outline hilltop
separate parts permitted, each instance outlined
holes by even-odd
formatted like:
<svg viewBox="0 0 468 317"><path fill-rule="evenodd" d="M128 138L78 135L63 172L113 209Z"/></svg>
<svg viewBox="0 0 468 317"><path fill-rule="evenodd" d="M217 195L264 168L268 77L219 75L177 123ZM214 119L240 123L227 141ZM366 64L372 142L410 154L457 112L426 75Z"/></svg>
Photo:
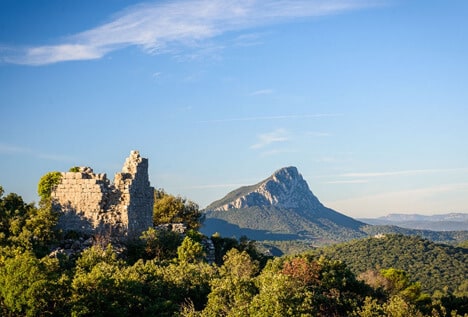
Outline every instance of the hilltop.
<svg viewBox="0 0 468 317"><path fill-rule="evenodd" d="M468 268L468 249L435 243L421 237L390 234L367 238L334 245L319 249L318 252L330 258L344 261L351 270L357 275L371 269L388 268L404 269L415 281L420 282L424 290L431 293L436 290L443 290L445 286L451 292L456 291L463 283L467 284Z"/></svg>

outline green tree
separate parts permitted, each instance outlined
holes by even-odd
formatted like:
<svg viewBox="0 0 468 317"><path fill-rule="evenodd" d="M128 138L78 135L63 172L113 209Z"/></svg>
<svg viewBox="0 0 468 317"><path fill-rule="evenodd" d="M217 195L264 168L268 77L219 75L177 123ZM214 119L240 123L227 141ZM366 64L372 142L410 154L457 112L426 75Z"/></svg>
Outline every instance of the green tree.
<svg viewBox="0 0 468 317"><path fill-rule="evenodd" d="M144 244L144 248L143 259L150 259L167 260L175 258L178 256L177 250L183 240L181 235L175 232L170 231L166 230L158 230L151 228L146 231L142 233L141 239L142 239Z"/></svg>
<svg viewBox="0 0 468 317"><path fill-rule="evenodd" d="M31 249L40 257L47 255L50 250L50 246L57 241L57 232L55 228L58 221L58 214L52 207L49 199L43 199L40 204L40 208L31 208L24 220L21 230L17 236L11 238L11 240L27 249Z"/></svg>
<svg viewBox="0 0 468 317"><path fill-rule="evenodd" d="M19 234L27 216L30 211L35 208L33 204L27 204L23 201L22 197L14 193L11 193L3 197L3 188L0 187L0 245L7 245L8 240L13 236Z"/></svg>
<svg viewBox="0 0 468 317"><path fill-rule="evenodd" d="M283 270L284 258L275 258L274 260L270 260L260 274L255 280L258 289L258 293L252 300L249 310L250 316L267 317L300 316L311 316L312 312L307 305L307 298L310 298L312 294L307 290L302 279L297 280L291 275L296 275L295 273L291 274L283 274ZM290 267L285 270L291 272Z"/></svg>
<svg viewBox="0 0 468 317"><path fill-rule="evenodd" d="M457 297L464 297L468 298L468 279L464 279L466 280L463 280L454 293Z"/></svg>
<svg viewBox="0 0 468 317"><path fill-rule="evenodd" d="M386 316L397 317L409 317L407 316L416 317L423 317L423 314L419 311L417 309L413 304L409 303L399 296L395 295L390 298L387 302L383 304L383 308Z"/></svg>
<svg viewBox="0 0 468 317"><path fill-rule="evenodd" d="M366 297L364 302L362 306L357 308L355 312L354 311L353 316L366 317L377 317L386 316L386 313L383 306L377 301L377 299L370 297Z"/></svg>
<svg viewBox="0 0 468 317"><path fill-rule="evenodd" d="M93 246L90 248L83 251L80 256L76 261L76 271L90 272L98 263L104 263L121 266L125 263L123 261L118 259L117 255L110 244L104 249L98 246Z"/></svg>
<svg viewBox="0 0 468 317"><path fill-rule="evenodd" d="M184 223L188 229L198 229L200 226L200 221L201 213L199 210L199 206L194 202L178 196L174 196L167 193L161 189L156 189L154 193L153 221L154 225L173 223Z"/></svg>
<svg viewBox="0 0 468 317"><path fill-rule="evenodd" d="M416 304L423 304L431 301L428 295L422 292L420 283L416 282L411 282L409 277L407 273L403 270L389 268L389 269L380 270L382 275L388 281L386 290L388 291L390 295L397 295L405 300L409 303Z"/></svg>
<svg viewBox="0 0 468 317"><path fill-rule="evenodd" d="M66 294L68 287L68 281L67 276L60 273L58 262L56 259L45 258L41 260L37 259L31 252L26 251L11 258L6 259L0 267L0 301L9 314L14 314L30 316L48 315L61 312L66 304Z"/></svg>
<svg viewBox="0 0 468 317"><path fill-rule="evenodd" d="M194 263L198 262L202 260L204 255L204 250L202 245L188 236L186 236L182 242L182 243L177 249L178 258L180 262L190 263Z"/></svg>
<svg viewBox="0 0 468 317"><path fill-rule="evenodd" d="M203 262L191 263L181 262L179 263L171 263L168 265L160 266L160 272L166 286L165 294L166 293L170 294L169 300L172 302L177 304L177 309L190 303L193 311L197 309L200 310L204 308L207 302L207 297L211 290L210 286L210 282L216 271L216 267Z"/></svg>
<svg viewBox="0 0 468 317"><path fill-rule="evenodd" d="M33 204L26 204L20 196L11 192L5 197L0 196L0 246L10 246L19 247L25 250L33 250L40 257L48 253L50 245L56 240L56 231L54 229L58 219L57 213L52 210L50 198L43 199L40 203L40 207L36 208Z"/></svg>
<svg viewBox="0 0 468 317"><path fill-rule="evenodd" d="M256 280L260 293L254 298L251 307L251 316L348 316L361 304L368 290L363 284L357 281L355 277L343 263L322 258L317 260L305 254L290 258L280 258L270 261Z"/></svg>
<svg viewBox="0 0 468 317"><path fill-rule="evenodd" d="M46 199L50 197L52 192L56 186L60 183L62 176L60 172L55 171L47 173L43 176L42 176L38 184L38 193L41 199Z"/></svg>
<svg viewBox="0 0 468 317"><path fill-rule="evenodd" d="M124 316L128 315L127 307L123 304L124 298L121 293L122 288L120 284L120 267L116 265L103 262L98 262L89 272L78 270L75 275L72 284L72 298L71 296L72 307L71 312L72 316Z"/></svg>
<svg viewBox="0 0 468 317"><path fill-rule="evenodd" d="M206 306L202 313L205 316L248 316L250 303L257 291L253 279L258 271L258 263L251 259L247 252L241 252L236 249L231 249L225 256L224 263L219 270L219 277L216 277L211 280L211 292L208 296L208 301Z"/></svg>

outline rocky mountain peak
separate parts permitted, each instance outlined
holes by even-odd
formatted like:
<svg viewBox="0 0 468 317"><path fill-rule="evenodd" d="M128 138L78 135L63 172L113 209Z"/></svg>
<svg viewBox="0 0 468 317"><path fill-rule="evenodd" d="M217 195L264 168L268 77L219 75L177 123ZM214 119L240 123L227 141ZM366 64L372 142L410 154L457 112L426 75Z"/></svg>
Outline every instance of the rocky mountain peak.
<svg viewBox="0 0 468 317"><path fill-rule="evenodd" d="M310 190L306 182L298 171L296 167L290 166L278 170L268 178L255 185L242 187L230 193L220 200L213 203L205 209L207 210L222 211L226 211L230 209L239 209L259 206L260 207L271 206L287 208L315 209L322 205Z"/></svg>

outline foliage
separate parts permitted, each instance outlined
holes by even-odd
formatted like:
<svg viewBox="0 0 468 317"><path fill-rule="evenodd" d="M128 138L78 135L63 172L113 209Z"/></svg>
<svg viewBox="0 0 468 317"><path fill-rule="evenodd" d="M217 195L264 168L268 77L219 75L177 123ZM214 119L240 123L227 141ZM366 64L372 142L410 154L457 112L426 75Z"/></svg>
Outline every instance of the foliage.
<svg viewBox="0 0 468 317"><path fill-rule="evenodd" d="M179 247L183 240L180 234L171 231L165 230L157 230L153 228L150 228L142 234L141 238L144 242L144 251L142 255L141 255L143 259L149 259L168 260L177 257L177 248Z"/></svg>
<svg viewBox="0 0 468 317"><path fill-rule="evenodd" d="M162 224L175 223L182 223L186 224L188 229L198 229L200 226L200 220L201 214L199 210L199 206L194 202L178 196L174 196L167 193L161 189L155 189L154 194L153 221L155 226Z"/></svg>
<svg viewBox="0 0 468 317"><path fill-rule="evenodd" d="M203 311L203 316L244 316L248 315L248 310L252 299L256 292L256 288L254 284L253 278L258 271L258 264L250 258L250 257L245 251L241 252L236 249L231 249L225 256L224 263L219 270L219 276L211 279L211 292L208 296L208 301L206 307Z"/></svg>
<svg viewBox="0 0 468 317"><path fill-rule="evenodd" d="M203 259L204 253L203 246L198 242L188 236L184 238L184 239L181 245L177 249L178 258L180 262L189 263L195 263L200 261Z"/></svg>
<svg viewBox="0 0 468 317"><path fill-rule="evenodd" d="M253 300L251 308L251 315L256 316L347 316L362 302L364 297L369 291L364 284L356 280L355 276L349 271L343 263L322 258L317 259L305 255L289 258L278 258L270 262L257 279L257 284L259 288L259 293Z"/></svg>
<svg viewBox="0 0 468 317"><path fill-rule="evenodd" d="M245 236L241 237L240 240L233 238L224 238L217 234L213 234L211 239L215 248L215 263L219 265L223 264L226 253L230 250L234 248L240 251L246 251L252 259L258 262L261 268L263 268L270 257L265 255L264 253L260 252L255 241L247 239Z"/></svg>
<svg viewBox="0 0 468 317"><path fill-rule="evenodd" d="M61 173L56 171L47 173L43 176L42 176L38 184L38 195L39 195L41 199L47 199L50 197L53 190L59 183L62 177Z"/></svg>
<svg viewBox="0 0 468 317"><path fill-rule="evenodd" d="M63 261L48 254L58 237L53 229L56 219L48 200L42 200L39 207L26 203L16 194L3 195L3 190L0 186L0 218L1 228L0 261L0 315L5 316L267 316L350 316L358 317L391 316L439 317L468 315L466 268L466 249L437 245L415 237L389 236L379 239L368 239L298 254L273 258L265 257L258 252L256 243L243 237L239 240L212 235L217 260L215 264L205 263L202 243L208 239L195 230L189 230L185 236L170 231L150 229L144 233L129 262L129 252L121 252L123 247L115 248L110 244L104 247L96 245L79 253L78 259ZM427 287L413 267L421 271L432 265L432 277L440 278L433 272L451 270L444 276L448 282L442 282L431 296L425 293ZM354 264L371 263L357 278ZM417 266L419 261L432 261L424 266ZM442 266L442 261L453 262L446 268ZM412 261L407 253L412 253L416 256Z"/></svg>
<svg viewBox="0 0 468 317"><path fill-rule="evenodd" d="M80 167L76 166L74 166L70 168L69 171L70 172L79 172L80 171Z"/></svg>
<svg viewBox="0 0 468 317"><path fill-rule="evenodd" d="M3 188L0 187L0 242L2 245L6 245L9 239L14 235L18 235L24 222L27 215L34 207L33 205L27 204L23 201L22 197L14 193L11 193L4 197L3 196Z"/></svg>
<svg viewBox="0 0 468 317"><path fill-rule="evenodd" d="M319 249L315 251L328 257L344 261L356 275L371 270L383 268L392 268L405 270L412 280L420 282L422 291L430 294L437 290L443 290L446 286L449 292L454 292L467 277L468 257L468 250L463 248L457 248L447 245L437 244L419 237L398 235L386 235L380 238L368 238Z"/></svg>
<svg viewBox="0 0 468 317"><path fill-rule="evenodd" d="M34 251L37 255L42 256L48 253L48 248L57 239L57 233L54 229L58 219L57 213L53 211L50 203L50 199L45 199L41 200L40 207L36 208L33 204L26 204L21 197L14 193L10 193L5 197L0 196L0 246L5 246L18 247L24 250Z"/></svg>
<svg viewBox="0 0 468 317"><path fill-rule="evenodd" d="M354 316L365 317L378 317L382 316L401 317L405 317L409 316L414 317L423 317L424 315L413 305L407 302L402 298L398 296L392 296L386 303L381 304L375 299L370 298L372 297L367 297L363 305L354 312Z"/></svg>
<svg viewBox="0 0 468 317"><path fill-rule="evenodd" d="M60 311L60 307L64 304L64 300L66 289L67 278L58 272L58 261L46 258L39 260L30 252L24 252L13 257L6 259L0 267L0 296L2 305L10 312L28 316L35 316L56 313Z"/></svg>

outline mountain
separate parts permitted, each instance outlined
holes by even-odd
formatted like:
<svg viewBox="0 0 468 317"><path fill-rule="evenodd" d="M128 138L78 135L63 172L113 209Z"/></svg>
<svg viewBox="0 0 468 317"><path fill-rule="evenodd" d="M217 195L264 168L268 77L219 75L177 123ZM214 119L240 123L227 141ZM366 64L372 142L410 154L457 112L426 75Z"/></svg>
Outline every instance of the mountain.
<svg viewBox="0 0 468 317"><path fill-rule="evenodd" d="M249 239L262 240L284 240L309 239L318 242L330 242L343 241L368 235L360 229L365 224L324 206L312 192L307 183L295 167L286 167L277 171L271 176L257 184L239 188L229 193L223 198L210 204L204 211L205 220L202 229L203 233L209 235L218 232L224 236L234 236L239 237L245 234Z"/></svg>
<svg viewBox="0 0 468 317"><path fill-rule="evenodd" d="M389 215L377 218L368 218L358 219L361 221L373 225L389 225L398 226L403 228L418 229L440 231L445 231L468 230L468 214L464 213L450 213L448 214L430 215L408 214L389 214Z"/></svg>

